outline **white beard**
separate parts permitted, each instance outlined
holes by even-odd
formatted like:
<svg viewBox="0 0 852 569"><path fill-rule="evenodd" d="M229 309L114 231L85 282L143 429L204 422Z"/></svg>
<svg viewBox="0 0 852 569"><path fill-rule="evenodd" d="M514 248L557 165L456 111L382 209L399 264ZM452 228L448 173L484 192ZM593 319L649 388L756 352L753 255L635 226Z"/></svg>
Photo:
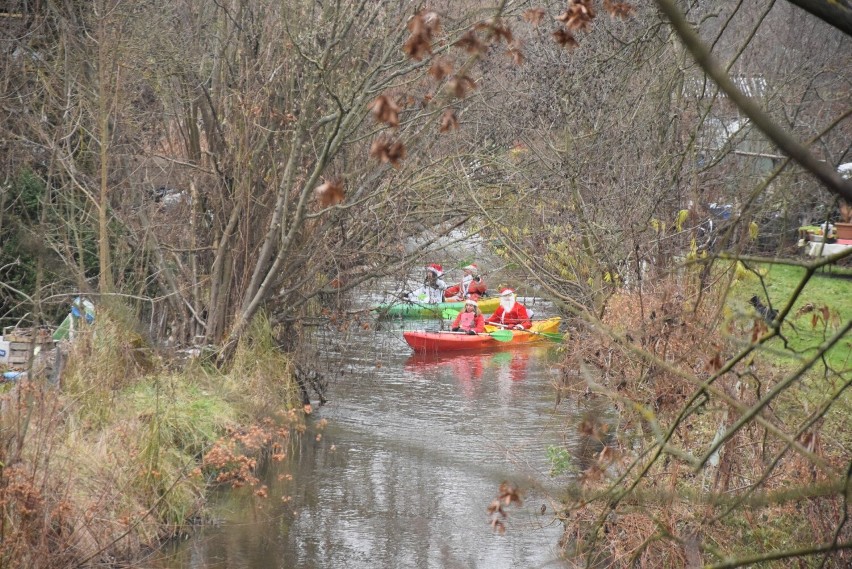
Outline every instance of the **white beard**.
<svg viewBox="0 0 852 569"><path fill-rule="evenodd" d="M508 312L512 310L515 304L515 299L513 298L509 298L511 299L501 299L500 304L501 306L504 310L504 312Z"/></svg>

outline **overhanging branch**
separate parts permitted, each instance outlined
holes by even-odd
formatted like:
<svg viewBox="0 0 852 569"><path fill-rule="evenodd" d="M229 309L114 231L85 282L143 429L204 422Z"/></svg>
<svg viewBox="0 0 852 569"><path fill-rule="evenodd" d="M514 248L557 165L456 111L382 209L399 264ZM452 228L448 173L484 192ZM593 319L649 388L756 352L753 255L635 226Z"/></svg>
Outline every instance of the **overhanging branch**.
<svg viewBox="0 0 852 569"><path fill-rule="evenodd" d="M674 29L695 60L704 71L753 123L775 144L803 167L815 175L829 191L852 203L852 181L844 181L832 166L816 158L797 140L789 133L778 125L756 104L752 100L739 90L729 76L718 63L698 35L672 0L656 0L660 9L670 21Z"/></svg>

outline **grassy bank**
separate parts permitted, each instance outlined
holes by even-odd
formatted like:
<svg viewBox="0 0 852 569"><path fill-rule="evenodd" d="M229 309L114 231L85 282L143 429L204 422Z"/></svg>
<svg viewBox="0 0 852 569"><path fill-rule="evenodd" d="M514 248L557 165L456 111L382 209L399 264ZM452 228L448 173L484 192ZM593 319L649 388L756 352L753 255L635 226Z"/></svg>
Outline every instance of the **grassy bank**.
<svg viewBox="0 0 852 569"><path fill-rule="evenodd" d="M85 563L112 563L130 559L163 540L186 531L188 525L203 517L206 492L210 487L223 484L259 486L254 472L259 460L283 458L289 437L302 418L290 360L273 347L272 331L265 320L259 317L227 370L222 371L196 357L177 365L148 350L129 319L117 311L100 310L95 325L75 338L58 388L39 380L6 387L2 400L0 499L3 516L0 545L1 566L14 568L69 567Z"/></svg>
<svg viewBox="0 0 852 569"><path fill-rule="evenodd" d="M614 408L619 418L617 426L593 417L567 427L600 444L601 453L574 467L579 476L566 484L562 517L567 528L563 543L566 553L603 566L628 567L740 566L758 562L761 567L788 567L795 556L806 566L842 567L852 561L844 545L826 557L821 551L852 542L852 531L844 521L847 470L852 458L852 400L846 388L852 383L850 332L821 356L825 341L850 323L850 281L813 277L792 305L779 337L770 337L771 326L749 301L755 294L779 310L789 302L805 271L800 267L757 267L757 273L731 267L714 274L712 287L698 295L698 273L678 274L640 291L621 291L610 299L603 321L614 336L587 329L571 336L562 384L563 397L591 392Z"/></svg>
<svg viewBox="0 0 852 569"><path fill-rule="evenodd" d="M787 265L756 265L751 272L740 271L741 278L734 281L727 298L727 324L722 330L726 332L743 329L753 324L756 312L749 301L752 296L758 296L762 303L780 311L792 300L788 315L781 329L782 337L773 339L765 346L772 349L773 355L766 354L767 358L775 360L778 365L785 367L797 365L807 360L841 323L852 320L852 271L835 269L831 272L818 272L806 280L806 271L802 267ZM852 345L847 341L840 343L827 352L825 363L835 369L848 369L851 365ZM791 298L801 286L801 290L795 299Z"/></svg>

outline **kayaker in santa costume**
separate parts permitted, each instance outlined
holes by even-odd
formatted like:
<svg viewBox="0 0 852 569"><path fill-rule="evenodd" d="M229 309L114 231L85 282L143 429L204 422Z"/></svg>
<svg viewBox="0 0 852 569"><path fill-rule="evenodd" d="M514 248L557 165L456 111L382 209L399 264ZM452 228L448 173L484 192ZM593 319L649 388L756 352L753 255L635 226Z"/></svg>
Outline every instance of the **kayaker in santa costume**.
<svg viewBox="0 0 852 569"><path fill-rule="evenodd" d="M526 308L520 303L516 301L516 296L513 290L507 288L500 291L500 305L490 317L486 321L486 323L502 325L507 328L512 328L520 330L525 329L529 329L532 325Z"/></svg>
<svg viewBox="0 0 852 569"><path fill-rule="evenodd" d="M460 300L470 298L476 300L485 294L487 289L486 285L479 273L478 267L474 264L470 264L462 268L464 275L461 282L448 288L445 293L447 299L454 298Z"/></svg>
<svg viewBox="0 0 852 569"><path fill-rule="evenodd" d="M444 292L447 287L446 283L440 278L444 275L442 265L438 264L431 264L426 267L426 275L423 286L414 291L407 294L406 299L412 302L424 304L432 304L439 303L444 301Z"/></svg>
<svg viewBox="0 0 852 569"><path fill-rule="evenodd" d="M475 300L467 300L463 311L458 314L452 324L451 329L453 331L466 333L472 335L485 332L485 320Z"/></svg>

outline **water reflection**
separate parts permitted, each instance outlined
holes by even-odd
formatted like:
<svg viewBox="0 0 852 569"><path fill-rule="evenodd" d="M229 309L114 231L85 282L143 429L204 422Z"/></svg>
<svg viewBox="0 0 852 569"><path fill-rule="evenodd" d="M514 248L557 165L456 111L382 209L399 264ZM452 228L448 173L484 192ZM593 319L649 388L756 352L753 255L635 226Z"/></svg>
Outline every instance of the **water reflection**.
<svg viewBox="0 0 852 569"><path fill-rule="evenodd" d="M526 380L531 358L541 358L547 349L524 346L514 350L456 354L415 353L405 361L405 370L410 377L417 377L428 380L440 380L445 377L451 377L455 379L462 394L469 398L481 396L482 389L491 389L495 386L505 397L511 394L511 383ZM494 381L494 386L482 386L484 376Z"/></svg>
<svg viewBox="0 0 852 569"><path fill-rule="evenodd" d="M273 464L264 475L270 497L257 500L249 491L224 493L216 513L223 522L217 527L206 527L157 566L161 569L265 568L491 568L559 567L557 545L562 528L539 510L560 487L548 477L547 446L565 442L552 430L555 410L552 383L558 356L550 346L527 346L496 352L450 355L413 355L396 330L320 344L320 352L330 376L336 378L329 395L330 402L313 414L313 425L326 418L328 425L321 433L312 431L302 437L286 464ZM525 505L511 512L506 535L495 535L489 527L486 509L502 480L516 481L525 491Z"/></svg>

